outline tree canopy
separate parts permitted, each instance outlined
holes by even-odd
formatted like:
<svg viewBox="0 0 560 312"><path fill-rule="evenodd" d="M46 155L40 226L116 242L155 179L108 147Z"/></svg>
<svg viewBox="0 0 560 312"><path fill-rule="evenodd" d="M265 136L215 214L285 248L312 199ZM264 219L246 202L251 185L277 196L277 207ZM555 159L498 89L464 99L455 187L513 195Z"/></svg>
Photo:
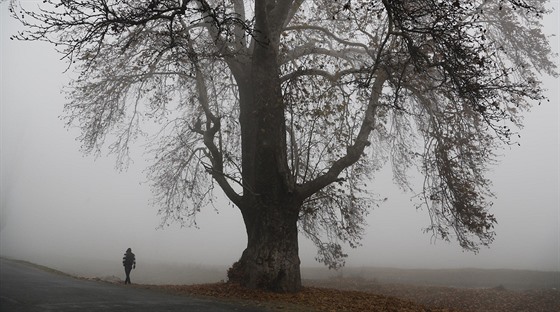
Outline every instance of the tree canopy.
<svg viewBox="0 0 560 312"><path fill-rule="evenodd" d="M290 279L287 267L297 262L297 230L312 240L318 248L317 260L335 269L344 263L343 243L358 247L365 225L365 217L376 202L368 182L384 164L391 163L395 183L410 189L409 170L419 170L424 176L423 188L418 191L418 202L430 215L428 231L445 240L456 238L462 248L474 251L493 242L495 218L489 211L493 195L486 174L500 145L515 143L516 128L522 125L522 115L535 103L545 100L538 75L557 75L552 52L541 27L546 1L528 0L418 0L410 1L368 0L149 0L141 1L81 0L45 1L38 8L21 6L14 0L11 5L12 14L27 27L14 38L52 42L77 75L67 90L66 123L80 127L83 151L97 153L104 146L117 155L119 165L126 167L130 144L140 136L148 136L154 161L148 172L162 219L192 226L198 212L213 201L215 185L241 210L248 232L248 248L229 276L234 280L236 267L240 278L246 285L285 291L298 290L299 272ZM263 252L258 237L269 236L274 238L293 237L291 243ZM263 271L266 262L273 271L256 276L246 272ZM294 257L281 256L288 250L296 249Z"/></svg>

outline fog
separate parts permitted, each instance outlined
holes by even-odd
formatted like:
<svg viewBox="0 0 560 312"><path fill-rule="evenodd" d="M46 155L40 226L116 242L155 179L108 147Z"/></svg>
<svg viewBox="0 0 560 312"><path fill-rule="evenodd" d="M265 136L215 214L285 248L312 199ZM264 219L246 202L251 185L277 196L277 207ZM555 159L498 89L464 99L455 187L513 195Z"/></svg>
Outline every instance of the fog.
<svg viewBox="0 0 560 312"><path fill-rule="evenodd" d="M97 158L80 154L77 129L65 129L60 117L65 99L60 90L69 81L70 75L64 73L66 66L50 45L13 41L8 38L21 27L8 16L7 2L0 4L1 38L1 209L0 256L25 260L84 275L122 275L121 258L129 246L137 256L138 268L134 273L148 281L147 271L166 271L169 277L208 271L216 279L225 278L225 268L238 259L247 241L240 213L223 200L218 200L216 208L208 207L197 219L198 228L181 228L176 224L161 228L157 208L150 205L151 193L143 171L147 166L139 146L134 152L134 161L126 172L115 171L115 158L103 154ZM496 240L489 249L483 247L478 254L463 252L456 242L433 241L431 235L421 232L429 223L428 212L415 209L411 193L405 193L393 185L387 170L379 173L372 185L373 191L389 199L368 216L368 225L362 246L357 249L348 249L347 267L444 268L495 268L552 271L560 271L559 156L559 101L558 79L543 77L551 102L536 107L526 115L525 128L521 130L520 146L511 146L500 152L500 162L490 174L496 197L492 211L498 219ZM321 266L314 261L315 248L302 237L300 244L300 256L304 268ZM545 21L550 34L559 30L560 15L557 11ZM560 52L559 38L552 37L554 51Z"/></svg>

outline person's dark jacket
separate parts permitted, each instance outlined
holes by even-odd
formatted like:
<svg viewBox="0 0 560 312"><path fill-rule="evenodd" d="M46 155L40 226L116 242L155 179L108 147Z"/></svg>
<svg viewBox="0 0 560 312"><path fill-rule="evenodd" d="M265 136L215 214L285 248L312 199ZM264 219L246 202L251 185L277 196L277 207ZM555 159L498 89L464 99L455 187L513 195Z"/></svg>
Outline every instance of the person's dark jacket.
<svg viewBox="0 0 560 312"><path fill-rule="evenodd" d="M130 252L128 252L124 254L123 259L123 266L127 267L131 267L136 265L134 253Z"/></svg>

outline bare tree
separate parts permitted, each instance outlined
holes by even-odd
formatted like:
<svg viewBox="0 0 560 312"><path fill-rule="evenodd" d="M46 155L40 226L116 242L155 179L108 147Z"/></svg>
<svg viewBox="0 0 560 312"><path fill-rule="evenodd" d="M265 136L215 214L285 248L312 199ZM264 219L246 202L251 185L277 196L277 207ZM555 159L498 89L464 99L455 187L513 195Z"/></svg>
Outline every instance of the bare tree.
<svg viewBox="0 0 560 312"><path fill-rule="evenodd" d="M218 186L242 214L248 237L247 249L227 273L230 279L250 287L291 292L301 289L298 249L298 229L318 246L317 260L335 268L344 264L343 244L358 246L365 224L364 217L376 203L366 183L384 163L391 162L396 183L408 188L408 169L418 168L426 178L418 200L428 211L432 222L427 230L444 239L456 238L463 248L474 251L493 242L495 218L489 211L492 196L485 174L497 147L512 143L512 133L531 104L544 99L537 74L557 75L547 39L541 31L544 0L480 0L468 1L416 0L412 1L364 0L143 0L67 0L58 2L46 0L39 8L24 8L12 1L11 11L27 28L15 38L52 42L78 75L68 92L69 103L65 107L67 125L78 125L82 131L80 138L85 152L98 152L103 144L116 154L119 164L126 167L129 145L140 135L151 133L154 162L148 171L162 218L191 225L200 209L212 202L214 186Z"/></svg>

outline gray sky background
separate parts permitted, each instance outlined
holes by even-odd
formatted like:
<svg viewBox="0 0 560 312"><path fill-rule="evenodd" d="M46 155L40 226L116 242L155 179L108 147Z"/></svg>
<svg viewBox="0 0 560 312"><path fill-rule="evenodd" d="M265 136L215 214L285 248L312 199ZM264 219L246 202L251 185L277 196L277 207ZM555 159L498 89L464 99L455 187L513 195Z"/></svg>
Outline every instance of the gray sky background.
<svg viewBox="0 0 560 312"><path fill-rule="evenodd" d="M149 205L151 195L142 170L148 165L138 156L127 172L119 173L114 168L114 157L83 156L79 151L80 143L75 140L79 133L76 129L66 129L59 117L65 100L59 91L68 81L69 75L63 73L66 65L54 51L52 45L11 41L8 37L21 27L8 16L7 2L0 4L0 24L1 178L0 255L49 264L64 258L78 259L83 258L118 261L126 248L131 247L141 261L218 265L229 265L238 259L247 242L240 213L230 205L222 204L217 212L210 208L200 215L198 222L199 228L179 228L178 224L158 230L160 220L156 208ZM412 195L393 187L389 174L380 173L373 185L376 192L389 199L369 215L369 223L362 247L349 251L348 266L383 266L409 268L504 268L560 271L559 158L559 105L560 95L558 79L543 77L551 102L538 106L526 115L525 127L521 132L520 147L514 146L503 151L501 161L491 174L497 198L491 211L498 217L497 238L489 250L484 248L477 254L463 252L456 242L432 241L430 235L421 231L430 222L426 211L415 211ZM302 238L300 245L302 266L316 266L314 247ZM546 19L547 34L559 33L560 1L552 1L557 11ZM560 52L559 38L551 39L555 52Z"/></svg>

